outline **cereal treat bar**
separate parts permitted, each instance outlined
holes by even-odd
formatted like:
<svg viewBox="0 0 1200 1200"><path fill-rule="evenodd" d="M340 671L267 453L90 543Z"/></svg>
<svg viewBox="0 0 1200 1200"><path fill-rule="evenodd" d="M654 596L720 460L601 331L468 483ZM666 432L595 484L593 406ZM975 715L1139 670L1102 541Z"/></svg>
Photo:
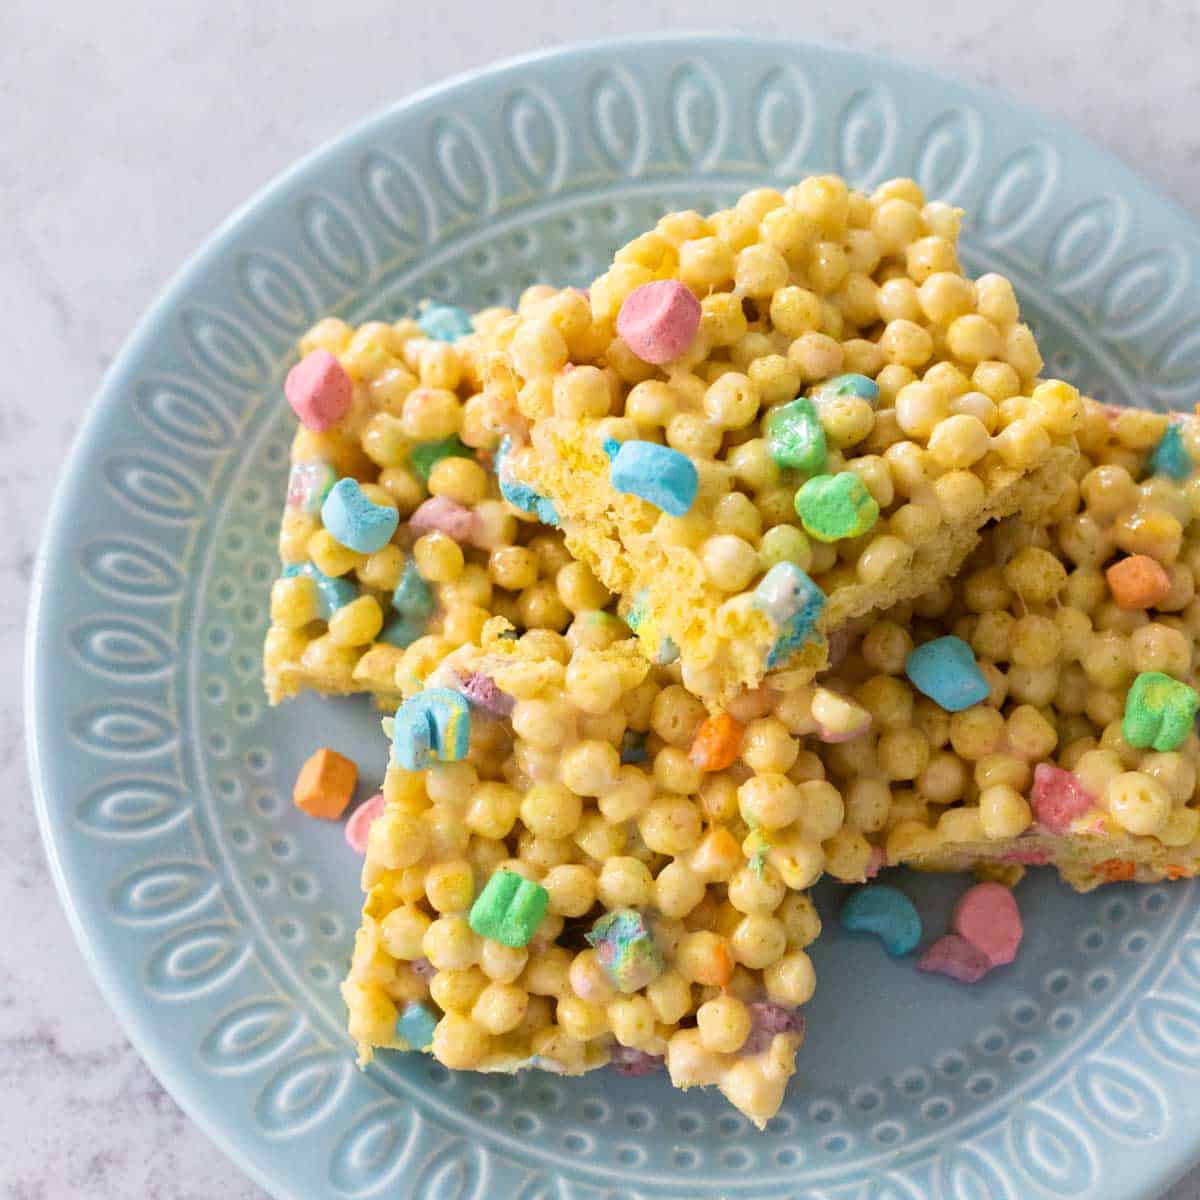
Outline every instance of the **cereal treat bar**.
<svg viewBox="0 0 1200 1200"><path fill-rule="evenodd" d="M322 320L301 341L302 360L287 377L286 396L301 421L291 447L291 466L280 536L282 571L271 592L271 623L264 650L264 680L272 704L308 688L323 693L371 692L393 708L403 690L397 678L414 678L451 649L477 638L488 617L502 614L520 628L565 629L575 608L601 606L609 598L585 566L572 561L559 534L516 509L501 496L490 462L496 436L483 426L479 362L489 343L489 329L512 315L505 309L478 314L475 328L462 310L430 304L416 321L364 324L356 330L335 319Z"/></svg>
<svg viewBox="0 0 1200 1200"><path fill-rule="evenodd" d="M868 196L827 175L806 179L786 192L756 189L722 212L674 212L621 249L587 294L562 292L494 330L504 365L487 374L492 418L506 434L498 465L502 489L518 489L561 523L569 548L623 601L623 611L658 662L680 656L683 684L715 711L771 671L819 668L825 657L824 636L858 616L927 591L957 568L986 522L1020 510L1032 519L1072 460L1081 404L1070 386L1038 380L1043 362L1007 279L993 273L972 281L962 274L956 247L961 211L926 199L912 180L892 180Z"/></svg>
<svg viewBox="0 0 1200 1200"><path fill-rule="evenodd" d="M866 731L855 741L819 749L830 778L844 791L847 818L885 851L886 861L945 871L984 866L994 873L1049 862L1079 891L1110 880L1191 877L1200 865L1200 742L1195 735L1200 558L1200 422L1137 410L1111 411L1088 402L1077 436L1082 454L1076 472L1066 478L1046 529L1011 520L991 530L960 576L878 620L825 683L868 714Z"/></svg>
<svg viewBox="0 0 1200 1200"><path fill-rule="evenodd" d="M804 791L783 775L754 775L738 758L733 729L708 726L702 705L648 662L622 622L608 613L579 613L565 636L546 629L517 633L500 617L486 623L480 641L451 652L385 723L392 739L382 813L370 826L362 881L367 898L343 995L363 1063L379 1048L425 1050L451 1069L509 1072L531 1067L573 1075L607 1066L634 1076L665 1067L676 1087L713 1085L760 1127L778 1110L803 1037L802 1007L812 995L815 977L805 947L819 934L820 922L804 890L822 869L821 838L841 822L841 801L827 784Z"/></svg>

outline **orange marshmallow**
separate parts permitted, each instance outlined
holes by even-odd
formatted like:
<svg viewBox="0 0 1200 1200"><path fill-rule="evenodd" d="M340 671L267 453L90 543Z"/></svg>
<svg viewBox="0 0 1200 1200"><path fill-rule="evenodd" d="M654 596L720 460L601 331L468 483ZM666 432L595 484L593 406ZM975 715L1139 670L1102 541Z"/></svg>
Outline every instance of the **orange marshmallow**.
<svg viewBox="0 0 1200 1200"><path fill-rule="evenodd" d="M298 774L293 793L293 799L295 806L311 817L328 820L337 820L342 816L353 794L357 777L357 769L354 762L328 748L321 748L306 761Z"/></svg>
<svg viewBox="0 0 1200 1200"><path fill-rule="evenodd" d="M1128 610L1148 609L1158 603L1170 593L1171 584L1168 573L1158 561L1144 554L1137 554L1125 558L1109 567L1106 572L1109 588L1118 607Z"/></svg>
<svg viewBox="0 0 1200 1200"><path fill-rule="evenodd" d="M705 719L698 728L689 752L689 757L693 764L705 772L721 771L731 766L736 761L740 750L745 727L726 712Z"/></svg>

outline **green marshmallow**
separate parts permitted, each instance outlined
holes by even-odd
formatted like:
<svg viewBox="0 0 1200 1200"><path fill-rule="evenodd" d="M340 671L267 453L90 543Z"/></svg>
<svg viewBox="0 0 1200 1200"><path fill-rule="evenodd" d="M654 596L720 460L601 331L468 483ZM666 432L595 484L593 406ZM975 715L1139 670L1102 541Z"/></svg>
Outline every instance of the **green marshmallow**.
<svg viewBox="0 0 1200 1200"><path fill-rule="evenodd" d="M1197 711L1200 707L1200 695L1189 686L1161 672L1143 672L1138 675L1128 693L1121 729L1123 738L1132 746L1141 749L1152 747L1156 752L1176 751L1193 729Z"/></svg>
<svg viewBox="0 0 1200 1200"><path fill-rule="evenodd" d="M528 944L547 911L549 896L546 888L511 871L499 870L490 879L472 906L468 919L471 929L480 936L496 941L511 948L521 948Z"/></svg>
<svg viewBox="0 0 1200 1200"><path fill-rule="evenodd" d="M410 467L426 483L433 468L440 460L450 457L474 458L474 452L461 441L458 436L452 434L445 438L433 441L421 442L413 446L410 455Z"/></svg>
<svg viewBox="0 0 1200 1200"><path fill-rule="evenodd" d="M848 471L833 475L819 475L807 481L796 494L795 505L805 532L824 543L863 535L874 526L879 516L879 506L856 473Z"/></svg>
<svg viewBox="0 0 1200 1200"><path fill-rule="evenodd" d="M824 431L812 402L804 396L769 411L764 422L769 453L780 467L797 469L811 475L821 471L826 461L826 444Z"/></svg>

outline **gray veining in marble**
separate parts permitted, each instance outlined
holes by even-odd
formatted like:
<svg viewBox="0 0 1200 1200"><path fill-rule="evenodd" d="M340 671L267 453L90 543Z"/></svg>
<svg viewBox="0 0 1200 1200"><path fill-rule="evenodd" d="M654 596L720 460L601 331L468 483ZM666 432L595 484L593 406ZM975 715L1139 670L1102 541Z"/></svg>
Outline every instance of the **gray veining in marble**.
<svg viewBox="0 0 1200 1200"><path fill-rule="evenodd" d="M248 1200L264 1196L176 1107L130 1048L92 983L57 903L28 802L19 691L24 611L42 514L72 436L104 369L132 325L186 256L228 212L298 155L415 88L502 56L574 39L656 29L717 27L728 23L731 6L710 0L607 0L585 15L560 0L401 2L393 0L262 0L238 5L189 0L2 0L0 6L0 311L0 656L0 913L0 1196L4 1200ZM851 0L842 6L791 0L759 0L746 30L818 39L887 52L999 87L1107 145L1200 218L1200 6L1193 0L1068 0L1033 6ZM1171 1200L1200 1200L1199 1171L1170 1192Z"/></svg>

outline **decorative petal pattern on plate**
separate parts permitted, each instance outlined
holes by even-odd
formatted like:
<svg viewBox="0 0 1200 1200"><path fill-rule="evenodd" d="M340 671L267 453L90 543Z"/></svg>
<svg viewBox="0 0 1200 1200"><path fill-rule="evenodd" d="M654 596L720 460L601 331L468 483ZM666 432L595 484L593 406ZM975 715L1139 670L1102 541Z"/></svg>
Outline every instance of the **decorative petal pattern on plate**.
<svg viewBox="0 0 1200 1200"><path fill-rule="evenodd" d="M303 1020L289 1001L276 997L272 998L253 998L225 1011L200 1042L198 1053L200 1061L211 1071L222 1074L244 1074L258 1069L284 1051L304 1029Z"/></svg>
<svg viewBox="0 0 1200 1200"><path fill-rule="evenodd" d="M187 860L178 860L155 863L137 868L117 883L110 898L110 910L117 919L130 924L160 924L179 920L208 902L216 892L217 880L210 865Z"/></svg>
<svg viewBox="0 0 1200 1200"><path fill-rule="evenodd" d="M1008 1127L1009 1144L1012 1152L1012 1161L1036 1186L1050 1194L1065 1197L1089 1196L1100 1172L1092 1142L1061 1115L1040 1104L1023 1106L1014 1116Z"/></svg>
<svg viewBox="0 0 1200 1200"><path fill-rule="evenodd" d="M978 168L982 139L982 122L977 110L966 105L942 112L919 137L914 176L929 200L953 201L960 198L963 189Z"/></svg>
<svg viewBox="0 0 1200 1200"><path fill-rule="evenodd" d="M331 1155L329 1177L330 1183L339 1193L354 1196L374 1193L394 1181L410 1162L421 1131L421 1119L414 1110L392 1099L370 1107L357 1117L337 1143Z"/></svg>
<svg viewBox="0 0 1200 1200"><path fill-rule="evenodd" d="M161 604L177 599L182 592L183 578L181 569L162 549L149 542L126 536L113 536L95 539L84 546L80 555L80 564L84 575L92 585L101 591L124 601L137 604Z"/></svg>
<svg viewBox="0 0 1200 1200"><path fill-rule="evenodd" d="M1014 152L996 168L986 186L976 220L990 241L1000 243L1009 240L1038 220L1058 182L1059 158L1056 150L1044 143L1038 142Z"/></svg>
<svg viewBox="0 0 1200 1200"><path fill-rule="evenodd" d="M373 150L364 156L359 171L364 196L372 212L389 235L411 249L418 249L436 240L438 230L435 206L423 182L407 163L385 151Z"/></svg>
<svg viewBox="0 0 1200 1200"><path fill-rule="evenodd" d="M181 790L173 780L150 776L132 776L109 780L90 791L80 800L76 808L76 821L85 832L94 836L142 838L152 836L170 827L188 812Z"/></svg>
<svg viewBox="0 0 1200 1200"><path fill-rule="evenodd" d="M474 127L462 117L438 117L431 126L430 151L437 180L451 199L463 210L476 215L495 211L498 191L494 167L486 147Z"/></svg>
<svg viewBox="0 0 1200 1200"><path fill-rule="evenodd" d="M85 619L74 627L68 635L71 646L84 666L95 674L112 678L144 681L158 678L172 670L175 664L175 648L157 627L136 619L108 614L99 614Z"/></svg>
<svg viewBox="0 0 1200 1200"><path fill-rule="evenodd" d="M710 169L723 151L729 122L727 97L719 77L704 60L694 60L677 69L671 81L669 101L673 139L678 152L687 164L702 170Z"/></svg>
<svg viewBox="0 0 1200 1200"><path fill-rule="evenodd" d="M1200 1006L1180 996L1156 996L1143 999L1136 1007L1137 1026L1146 1044L1160 1059L1178 1069L1200 1070Z"/></svg>
<svg viewBox="0 0 1200 1200"><path fill-rule="evenodd" d="M161 755L176 747L178 730L172 717L159 708L141 701L125 700L108 700L80 711L71 718L70 727L73 737L87 751L106 758L123 759Z"/></svg>
<svg viewBox="0 0 1200 1200"><path fill-rule="evenodd" d="M338 282L350 289L365 283L370 269L370 257L365 237L356 223L341 206L328 197L310 194L300 205L300 221L306 247L321 267Z"/></svg>
<svg viewBox="0 0 1200 1200"><path fill-rule="evenodd" d="M938 1164L937 1183L939 1200L1025 1200L1024 1196L1015 1195L1007 1180L1006 1172L1002 1172L991 1158L968 1144L957 1148L943 1156Z"/></svg>
<svg viewBox="0 0 1200 1200"><path fill-rule="evenodd" d="M114 454L105 460L102 469L106 481L116 496L138 515L153 520L172 523L183 523L195 520L204 501L204 495L201 486L192 475L167 458L151 451L133 450Z"/></svg>
<svg viewBox="0 0 1200 1200"><path fill-rule="evenodd" d="M1077 206L1066 215L1054 231L1045 255L1045 268L1057 288L1066 291L1073 291L1089 283L1107 264L1124 237L1128 222L1128 206L1120 197L1107 195L1094 198Z"/></svg>
<svg viewBox="0 0 1200 1200"><path fill-rule="evenodd" d="M228 920L214 920L186 927L171 934L150 954L144 969L144 986L153 994L175 1000L191 999L222 987L244 966L251 953L246 929Z"/></svg>
<svg viewBox="0 0 1200 1200"><path fill-rule="evenodd" d="M458 1138L451 1138L426 1162L413 1186L413 1194L429 1200L491 1200L488 1158L481 1151L478 1145Z"/></svg>
<svg viewBox="0 0 1200 1200"><path fill-rule="evenodd" d="M317 317L317 307L310 286L293 264L277 255L260 252L251 252L239 256L236 267L236 274L251 314L266 321L286 335L295 336L302 333L314 323Z"/></svg>
<svg viewBox="0 0 1200 1200"><path fill-rule="evenodd" d="M1100 310L1103 321L1110 331L1126 336L1145 330L1171 314L1186 270L1182 256L1175 249L1157 249L1122 261L1110 274L1100 297Z"/></svg>
<svg viewBox="0 0 1200 1200"><path fill-rule="evenodd" d="M329 1117L336 1109L342 1094L354 1070L353 1064L343 1049L319 1050L295 1056L275 1073L259 1094L254 1106L254 1117L259 1129L269 1136L289 1138L305 1132Z"/></svg>
<svg viewBox="0 0 1200 1200"><path fill-rule="evenodd" d="M1160 1087L1145 1071L1131 1065L1093 1057L1084 1062L1074 1080L1074 1090L1081 1111L1094 1121L1104 1135L1151 1143L1162 1137L1168 1125L1167 1104Z"/></svg>
<svg viewBox="0 0 1200 1200"><path fill-rule="evenodd" d="M1172 392L1182 392L1194 403L1200 402L1200 390L1197 385L1200 380L1200 320L1194 320L1174 331L1161 346L1150 365L1152 375L1162 387Z"/></svg>
<svg viewBox="0 0 1200 1200"><path fill-rule="evenodd" d="M189 306L181 313L180 322L191 353L200 368L224 384L242 392L256 392L266 384L268 371L264 352L248 335L244 326L223 313Z"/></svg>
<svg viewBox="0 0 1200 1200"><path fill-rule="evenodd" d="M630 74L622 68L612 67L597 73L590 86L588 107L592 137L603 158L610 167L628 176L639 176L645 168L649 141L649 120L645 100L636 82Z"/></svg>
<svg viewBox="0 0 1200 1200"><path fill-rule="evenodd" d="M752 141L759 160L777 176L788 177L796 173L807 151L812 132L814 101L810 85L805 75L796 65L790 64L771 70L758 85L751 105Z"/></svg>
<svg viewBox="0 0 1200 1200"><path fill-rule="evenodd" d="M557 105L549 95L540 89L520 88L511 93L504 106L504 125L515 164L528 182L537 190L544 193L555 193L561 188L566 169L567 148L569 137L565 121Z"/></svg>
<svg viewBox="0 0 1200 1200"><path fill-rule="evenodd" d="M856 91L841 108L834 136L834 160L837 171L847 177L856 186L868 189L885 178L890 167L894 167L897 120L895 105L890 94L883 87L875 85Z"/></svg>
<svg viewBox="0 0 1200 1200"><path fill-rule="evenodd" d="M231 448L236 433L233 419L216 394L173 380L146 380L135 389L133 405L141 420L156 434L185 453L209 454Z"/></svg>

